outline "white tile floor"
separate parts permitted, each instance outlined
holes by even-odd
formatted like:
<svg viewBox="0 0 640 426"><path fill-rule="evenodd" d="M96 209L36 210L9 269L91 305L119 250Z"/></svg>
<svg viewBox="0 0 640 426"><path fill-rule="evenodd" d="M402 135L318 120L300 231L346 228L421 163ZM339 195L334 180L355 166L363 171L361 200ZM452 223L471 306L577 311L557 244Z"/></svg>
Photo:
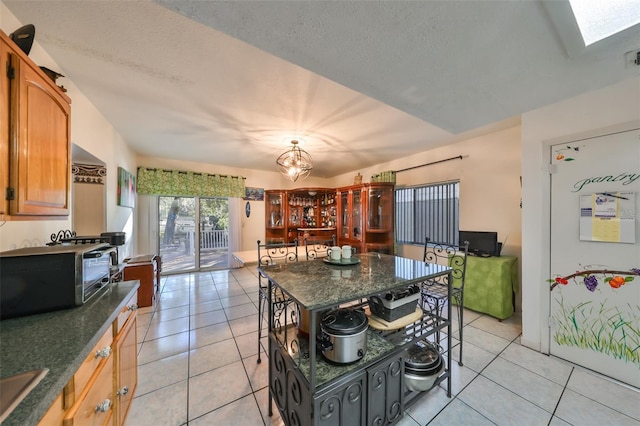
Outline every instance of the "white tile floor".
<svg viewBox="0 0 640 426"><path fill-rule="evenodd" d="M162 425L281 425L282 421L276 412L272 418L267 415L267 361L257 365L257 281L255 267L169 276L163 277L160 301L155 308L141 308L138 315L139 383L127 422L127 426ZM552 357L542 355L519 344L520 320L517 315L503 322L465 309L464 320L464 366L453 365L452 398L447 398L444 388L436 388L426 394L405 412L405 416L398 424L402 426L431 425L640 425L640 392Z"/></svg>

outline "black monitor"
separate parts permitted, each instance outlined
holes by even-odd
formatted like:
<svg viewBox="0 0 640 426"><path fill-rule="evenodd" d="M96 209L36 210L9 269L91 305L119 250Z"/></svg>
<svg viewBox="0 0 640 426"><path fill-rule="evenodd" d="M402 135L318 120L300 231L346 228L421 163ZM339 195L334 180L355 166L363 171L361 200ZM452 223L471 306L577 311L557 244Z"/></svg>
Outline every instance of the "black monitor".
<svg viewBox="0 0 640 426"><path fill-rule="evenodd" d="M468 251L470 255L485 256L499 256L500 254L501 245L497 240L497 232L483 231L459 231L459 244L462 245L466 241L470 242Z"/></svg>

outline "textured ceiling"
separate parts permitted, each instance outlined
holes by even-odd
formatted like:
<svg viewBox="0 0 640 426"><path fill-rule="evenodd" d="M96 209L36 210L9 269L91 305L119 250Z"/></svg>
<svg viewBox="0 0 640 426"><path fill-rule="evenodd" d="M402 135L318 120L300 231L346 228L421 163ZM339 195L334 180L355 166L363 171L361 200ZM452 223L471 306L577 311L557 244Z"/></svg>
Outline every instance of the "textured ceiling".
<svg viewBox="0 0 640 426"><path fill-rule="evenodd" d="M273 171L276 157L288 147L288 138L303 136L302 147L312 154L315 164L312 176L330 177L453 142L490 127L512 125L521 113L637 75L638 70L625 67L623 53L640 47L640 26L578 52L567 47L567 26L558 32L553 8L564 1L543 4L536 1L190 1L4 1L6 7L22 22L36 25L36 39L62 69L57 70L71 79L107 118L136 152L146 155Z"/></svg>

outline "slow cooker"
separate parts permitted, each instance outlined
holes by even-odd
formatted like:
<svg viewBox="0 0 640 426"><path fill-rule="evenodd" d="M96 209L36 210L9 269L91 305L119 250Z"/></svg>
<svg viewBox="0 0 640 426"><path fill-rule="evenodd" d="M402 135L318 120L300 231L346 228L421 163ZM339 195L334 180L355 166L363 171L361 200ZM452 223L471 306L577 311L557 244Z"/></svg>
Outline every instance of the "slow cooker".
<svg viewBox="0 0 640 426"><path fill-rule="evenodd" d="M345 308L339 308L327 312L322 318L320 323L321 333L321 337L318 343L324 357L330 361L343 364L355 362L359 360L365 355L367 348L367 335L368 323L366 315L363 310L359 309Z"/></svg>
<svg viewBox="0 0 640 426"><path fill-rule="evenodd" d="M436 380L445 368L445 363L439 351L429 342L425 340L420 340L408 349L407 349L405 361L405 386L408 390L415 391L425 391L430 389L434 384Z"/></svg>

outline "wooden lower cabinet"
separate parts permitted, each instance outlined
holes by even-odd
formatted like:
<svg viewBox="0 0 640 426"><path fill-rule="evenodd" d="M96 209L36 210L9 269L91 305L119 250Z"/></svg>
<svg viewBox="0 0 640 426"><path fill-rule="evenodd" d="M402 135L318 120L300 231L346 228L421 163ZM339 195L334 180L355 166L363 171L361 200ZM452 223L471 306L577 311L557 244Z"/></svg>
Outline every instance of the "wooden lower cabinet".
<svg viewBox="0 0 640 426"><path fill-rule="evenodd" d="M115 342L116 348L116 377L116 392L115 396L116 400L116 425L124 425L137 385L137 320L136 315L132 315Z"/></svg>
<svg viewBox="0 0 640 426"><path fill-rule="evenodd" d="M108 425L119 426L124 425L137 385L137 294L134 294L127 302L111 325L102 336L62 392L39 422L38 426L104 426Z"/></svg>
<svg viewBox="0 0 640 426"><path fill-rule="evenodd" d="M51 406L42 418L39 423L39 425L47 426L50 425L62 425L65 412L64 407L64 393L61 393L54 401Z"/></svg>
<svg viewBox="0 0 640 426"><path fill-rule="evenodd" d="M79 395L75 403L65 415L63 425L66 426L82 426L111 425L114 405L113 368L114 364L111 356L102 362L98 370L89 382L86 387Z"/></svg>
<svg viewBox="0 0 640 426"><path fill-rule="evenodd" d="M75 396L80 394L81 391L87 387L90 381L95 375L101 362L108 358L110 359L112 350L113 334L112 328L109 328L104 334L76 372L66 388L65 395L65 406L69 407L75 404L76 400Z"/></svg>

